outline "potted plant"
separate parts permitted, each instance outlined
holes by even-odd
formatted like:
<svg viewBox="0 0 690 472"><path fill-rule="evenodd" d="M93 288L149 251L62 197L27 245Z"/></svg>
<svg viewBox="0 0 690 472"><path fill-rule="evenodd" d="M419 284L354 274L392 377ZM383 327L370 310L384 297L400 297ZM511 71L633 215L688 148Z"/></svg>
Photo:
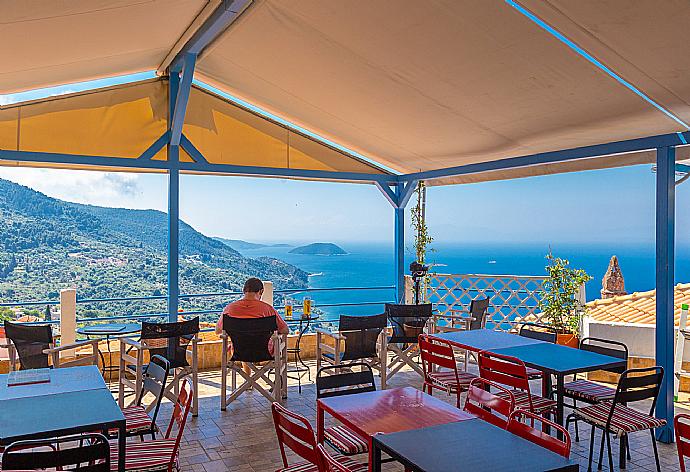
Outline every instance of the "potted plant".
<svg viewBox="0 0 690 472"><path fill-rule="evenodd" d="M411 208L411 224L414 234L414 246L416 259L410 265L410 270L414 283L414 304L423 303L426 299L426 292L427 276L429 267L426 263L426 259L427 251L434 251L428 247L433 242L433 238L429 235L425 217L426 197L426 187L423 181L419 181L415 189L416 197L416 202L415 206Z"/></svg>
<svg viewBox="0 0 690 472"><path fill-rule="evenodd" d="M546 257L548 263L546 267L548 277L544 284L544 295L538 305L542 311L547 322L557 332L557 343L573 347L578 347L578 339L580 332L581 320L585 313L586 308L577 296L582 285L592 279L584 270L570 267L568 260L556 257L550 252Z"/></svg>

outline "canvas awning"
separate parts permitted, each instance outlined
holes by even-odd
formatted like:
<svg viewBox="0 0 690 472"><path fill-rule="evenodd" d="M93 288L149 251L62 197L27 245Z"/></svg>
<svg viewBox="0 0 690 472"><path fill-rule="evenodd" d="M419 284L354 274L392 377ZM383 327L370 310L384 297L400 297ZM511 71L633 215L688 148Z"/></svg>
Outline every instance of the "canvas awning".
<svg viewBox="0 0 690 472"><path fill-rule="evenodd" d="M461 0L346 2L255 0L198 58L194 77L401 173L418 172L687 130L690 119L687 59L682 51L684 26L690 17L690 4L683 2L627 2L623 0L546 1L526 0L519 3L569 37L639 90L638 94L571 49L506 1ZM0 94L164 67L223 2L195 0L117 1L75 0L59 7L52 2L11 0L3 3L0 34L3 69L0 73ZM372 172L369 164L337 150L254 117L254 137L242 133L242 110L197 89L193 90L184 131L209 161L261 165ZM79 131L50 145L76 153L94 149L107 156L135 157L161 130L159 109L135 137L127 132L134 124L113 122L115 108L105 102L96 108L110 113L102 126L112 126L122 140L84 142ZM654 152L639 152L450 177L435 183L456 183L499 179L654 162ZM678 119L661 111L640 95L646 95ZM257 135L266 147L252 145ZM681 147L678 158L688 157Z"/></svg>

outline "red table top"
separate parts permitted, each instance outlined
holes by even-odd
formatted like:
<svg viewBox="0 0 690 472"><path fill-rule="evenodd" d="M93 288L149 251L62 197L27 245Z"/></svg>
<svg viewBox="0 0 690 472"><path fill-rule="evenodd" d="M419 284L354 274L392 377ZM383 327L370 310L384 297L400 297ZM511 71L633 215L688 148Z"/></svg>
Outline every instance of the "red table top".
<svg viewBox="0 0 690 472"><path fill-rule="evenodd" d="M476 418L470 414L458 409L454 406L411 387L399 388L325 398L317 400L318 406L335 418L365 437L370 437L378 433L389 433L427 427Z"/></svg>

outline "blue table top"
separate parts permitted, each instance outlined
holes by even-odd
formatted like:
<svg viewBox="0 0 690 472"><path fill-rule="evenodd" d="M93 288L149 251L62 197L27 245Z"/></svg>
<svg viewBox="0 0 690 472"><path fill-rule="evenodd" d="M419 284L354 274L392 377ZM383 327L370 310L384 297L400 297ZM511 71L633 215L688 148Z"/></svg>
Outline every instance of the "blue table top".
<svg viewBox="0 0 690 472"><path fill-rule="evenodd" d="M433 335L438 338L443 339L457 346L475 351L486 350L518 358L528 366L546 372L562 375L584 372L613 367L624 366L625 360L592 352L523 337L514 334L486 329L476 330L451 332Z"/></svg>
<svg viewBox="0 0 690 472"><path fill-rule="evenodd" d="M433 335L434 337L445 340L460 347L475 351L488 350L492 350L516 346L520 346L544 343L541 341L516 335L501 331L497 331L486 329L479 329L477 330L466 330L442 333Z"/></svg>
<svg viewBox="0 0 690 472"><path fill-rule="evenodd" d="M106 324L96 324L82 327L77 329L77 333L88 336L115 336L119 335L130 334L141 331L141 324L137 323L110 323Z"/></svg>
<svg viewBox="0 0 690 472"><path fill-rule="evenodd" d="M373 436L375 444L389 454L402 458L415 465L417 469L427 472L444 472L454 470L503 472L512 471L578 471L579 467L576 463L504 430L478 419L473 419L424 428Z"/></svg>

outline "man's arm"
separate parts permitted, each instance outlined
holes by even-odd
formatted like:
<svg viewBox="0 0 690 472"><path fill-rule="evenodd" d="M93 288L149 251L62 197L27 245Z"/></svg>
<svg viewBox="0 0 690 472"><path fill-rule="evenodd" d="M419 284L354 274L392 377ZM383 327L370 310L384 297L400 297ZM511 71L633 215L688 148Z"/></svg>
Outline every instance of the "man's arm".
<svg viewBox="0 0 690 472"><path fill-rule="evenodd" d="M275 312L276 316L276 319L278 331L279 334L289 334L289 330L288 326L284 320L282 318L277 312Z"/></svg>
<svg viewBox="0 0 690 472"><path fill-rule="evenodd" d="M218 335L222 334L223 330L223 314L221 314L216 324L215 329L215 333Z"/></svg>

